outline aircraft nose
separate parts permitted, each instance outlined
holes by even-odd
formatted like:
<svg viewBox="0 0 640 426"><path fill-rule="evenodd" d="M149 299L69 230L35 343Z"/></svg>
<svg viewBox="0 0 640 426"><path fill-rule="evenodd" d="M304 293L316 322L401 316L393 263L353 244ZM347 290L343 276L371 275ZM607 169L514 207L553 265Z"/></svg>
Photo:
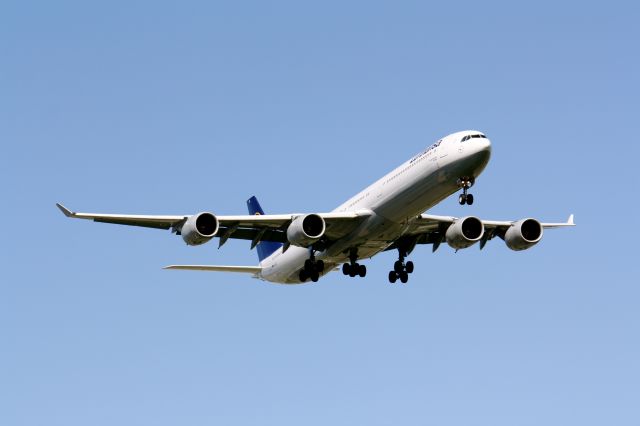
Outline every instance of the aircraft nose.
<svg viewBox="0 0 640 426"><path fill-rule="evenodd" d="M469 150L464 152L474 161L475 165L476 164L483 168L488 162L491 156L491 144L488 138L474 138L469 146Z"/></svg>
<svg viewBox="0 0 640 426"><path fill-rule="evenodd" d="M491 144L489 139L487 138L477 138L479 139L475 139L476 151L479 152L490 152L491 150Z"/></svg>

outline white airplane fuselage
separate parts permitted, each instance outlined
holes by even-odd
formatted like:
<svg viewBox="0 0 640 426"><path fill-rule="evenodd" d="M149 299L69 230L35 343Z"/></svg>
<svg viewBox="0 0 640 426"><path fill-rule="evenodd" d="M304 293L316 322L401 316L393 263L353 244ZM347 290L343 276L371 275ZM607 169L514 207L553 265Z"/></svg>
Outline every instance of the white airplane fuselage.
<svg viewBox="0 0 640 426"><path fill-rule="evenodd" d="M315 257L324 261L325 265L323 275L334 270L336 266L349 260L350 248L357 247L357 255L359 259L369 258L386 249L402 236L414 219L450 195L460 190L458 179L463 177L475 180L488 164L491 152L491 143L485 136L464 139L468 135L479 135L478 131L463 131L445 137L418 154L335 209L333 212L366 211L369 215L355 230L323 251L315 253ZM310 249L292 246L285 251L279 249L260 263L262 270L259 277L267 281L286 284L301 284L299 274L310 254Z"/></svg>

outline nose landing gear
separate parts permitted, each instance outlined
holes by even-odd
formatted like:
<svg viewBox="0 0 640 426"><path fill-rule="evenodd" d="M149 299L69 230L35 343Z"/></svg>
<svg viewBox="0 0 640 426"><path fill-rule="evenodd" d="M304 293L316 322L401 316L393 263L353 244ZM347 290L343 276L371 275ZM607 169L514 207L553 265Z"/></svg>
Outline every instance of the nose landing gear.
<svg viewBox="0 0 640 426"><path fill-rule="evenodd" d="M472 205L474 201L473 194L468 193L468 189L472 187L476 180L472 176L471 178L467 177L457 179L457 185L463 189L463 193L459 195L459 204L462 205L469 204L467 205Z"/></svg>

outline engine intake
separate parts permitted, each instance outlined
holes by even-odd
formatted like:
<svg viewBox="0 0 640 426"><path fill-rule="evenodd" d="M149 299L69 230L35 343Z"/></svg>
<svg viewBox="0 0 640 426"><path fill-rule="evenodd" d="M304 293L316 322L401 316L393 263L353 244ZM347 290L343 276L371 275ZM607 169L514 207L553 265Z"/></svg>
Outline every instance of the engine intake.
<svg viewBox="0 0 640 426"><path fill-rule="evenodd" d="M484 234L484 226L481 220L475 217L469 216L455 221L447 230L445 235L448 245L457 250L467 248L474 244L481 239Z"/></svg>
<svg viewBox="0 0 640 426"><path fill-rule="evenodd" d="M289 226L287 230L287 239L292 245L306 248L310 246L321 238L325 234L326 226L324 219L320 216L316 214L309 214L296 217Z"/></svg>
<svg viewBox="0 0 640 426"><path fill-rule="evenodd" d="M203 244L211 240L217 233L219 229L219 222L216 216L211 213L203 212L189 217L182 227L181 232L182 237L186 244L191 246L195 246Z"/></svg>
<svg viewBox="0 0 640 426"><path fill-rule="evenodd" d="M512 250L518 251L530 248L541 240L543 233L543 227L537 220L530 218L517 221L506 231L504 240L507 246Z"/></svg>

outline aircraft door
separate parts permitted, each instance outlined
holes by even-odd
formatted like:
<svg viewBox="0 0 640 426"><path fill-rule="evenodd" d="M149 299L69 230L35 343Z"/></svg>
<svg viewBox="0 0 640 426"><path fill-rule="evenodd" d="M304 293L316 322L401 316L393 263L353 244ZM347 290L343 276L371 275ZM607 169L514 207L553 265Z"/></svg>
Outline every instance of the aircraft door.
<svg viewBox="0 0 640 426"><path fill-rule="evenodd" d="M446 142L442 139L437 142L437 143L435 147L431 156L430 161L436 169L440 166L439 162L439 158L442 152L446 150L445 143Z"/></svg>
<svg viewBox="0 0 640 426"><path fill-rule="evenodd" d="M448 139L443 139L437 149L438 165L440 166L446 161L446 157L447 157L449 153L451 141L447 138Z"/></svg>

